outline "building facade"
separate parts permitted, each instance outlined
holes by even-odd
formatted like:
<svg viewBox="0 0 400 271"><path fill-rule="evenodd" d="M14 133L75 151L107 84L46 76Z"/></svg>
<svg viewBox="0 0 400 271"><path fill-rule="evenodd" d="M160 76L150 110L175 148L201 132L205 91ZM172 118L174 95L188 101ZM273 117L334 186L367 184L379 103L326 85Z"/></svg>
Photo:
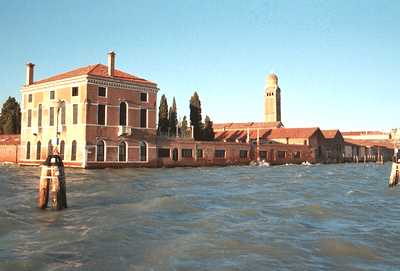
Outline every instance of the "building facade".
<svg viewBox="0 0 400 271"><path fill-rule="evenodd" d="M22 89L22 122L20 164L38 164L57 148L67 166L86 167L102 167L108 164L144 164L151 163L156 159L155 150L157 85L147 80L123 72L115 69L115 53L108 53L108 66L98 64L80 68L39 81L34 81L34 64L28 63L27 68L26 84Z"/></svg>

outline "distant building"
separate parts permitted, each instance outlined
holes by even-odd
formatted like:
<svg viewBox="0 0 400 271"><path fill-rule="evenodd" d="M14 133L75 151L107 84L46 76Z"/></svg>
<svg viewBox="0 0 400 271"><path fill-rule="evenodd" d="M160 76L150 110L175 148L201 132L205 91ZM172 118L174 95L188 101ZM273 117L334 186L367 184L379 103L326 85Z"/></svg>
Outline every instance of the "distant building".
<svg viewBox="0 0 400 271"><path fill-rule="evenodd" d="M344 139L341 132L340 131L336 129L337 130L322 130L323 135L325 139L325 144L324 144L326 152L326 162L331 163L336 163L343 162L344 160Z"/></svg>
<svg viewBox="0 0 400 271"><path fill-rule="evenodd" d="M390 139L390 135L391 134L380 131L350 131L346 132L342 132L343 137L344 139L363 140L386 140Z"/></svg>

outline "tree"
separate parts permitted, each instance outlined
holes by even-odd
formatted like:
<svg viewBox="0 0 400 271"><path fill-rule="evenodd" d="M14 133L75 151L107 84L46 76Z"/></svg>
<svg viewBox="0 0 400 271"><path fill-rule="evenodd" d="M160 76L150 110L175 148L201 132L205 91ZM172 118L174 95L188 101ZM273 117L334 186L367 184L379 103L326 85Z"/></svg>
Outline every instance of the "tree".
<svg viewBox="0 0 400 271"><path fill-rule="evenodd" d="M202 121L201 110L201 103L198 95L196 91L194 93L190 100L190 120L194 130L194 136L195 140L201 140L201 136L203 127Z"/></svg>
<svg viewBox="0 0 400 271"><path fill-rule="evenodd" d="M162 95L160 101L159 110L158 127L158 131L160 135L167 134L168 132L169 123L168 118L168 104L165 95Z"/></svg>
<svg viewBox="0 0 400 271"><path fill-rule="evenodd" d="M177 108L175 98L174 96L173 100L172 107L170 107L169 112L169 134L172 136L176 136L176 127L178 123L177 116Z"/></svg>
<svg viewBox="0 0 400 271"><path fill-rule="evenodd" d="M13 97L9 97L3 105L1 112L0 121L0 133L7 134L20 134L21 130L21 111L20 106L16 99Z"/></svg>
<svg viewBox="0 0 400 271"><path fill-rule="evenodd" d="M180 129L181 131L181 137L187 137L188 129L188 125L187 118L185 115L182 120Z"/></svg>
<svg viewBox="0 0 400 271"><path fill-rule="evenodd" d="M206 141L213 141L215 138L215 134L213 128L213 123L209 117L210 116L206 116L204 121L205 123L202 135L202 139Z"/></svg>

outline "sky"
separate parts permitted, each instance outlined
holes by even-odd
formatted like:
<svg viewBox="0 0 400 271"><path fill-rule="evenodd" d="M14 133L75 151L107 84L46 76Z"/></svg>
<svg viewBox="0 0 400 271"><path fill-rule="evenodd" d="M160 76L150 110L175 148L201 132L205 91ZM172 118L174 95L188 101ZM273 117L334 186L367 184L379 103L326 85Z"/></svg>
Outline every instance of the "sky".
<svg viewBox="0 0 400 271"><path fill-rule="evenodd" d="M25 80L25 64L32 61L35 65L35 81L83 66L100 63L107 64L107 52L113 49L116 53L116 68L156 82L160 90L158 95L166 94L170 105L176 96L179 118L189 114L189 100L194 91L198 91L202 104L203 118L207 113L215 123L232 122L263 121L263 101L266 76L273 71L278 75L282 98L282 121L286 127L319 127L323 129L360 130L386 130L400 126L399 112L400 108L400 1L356 1L352 0L302 1L291 0L269 1L215 0L211 1L82 1L76 0L50 1L1 1L0 18L0 102L5 101L8 96L16 96L20 101L20 89Z"/></svg>

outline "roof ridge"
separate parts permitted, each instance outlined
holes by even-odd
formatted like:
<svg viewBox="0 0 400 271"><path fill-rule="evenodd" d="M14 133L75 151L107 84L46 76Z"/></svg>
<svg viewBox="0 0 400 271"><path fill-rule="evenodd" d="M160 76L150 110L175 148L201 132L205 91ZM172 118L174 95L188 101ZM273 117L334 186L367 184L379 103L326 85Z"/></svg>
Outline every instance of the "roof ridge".
<svg viewBox="0 0 400 271"><path fill-rule="evenodd" d="M103 65L100 63L96 63L98 64L90 65L88 66L94 66L86 73L89 74L90 73L96 68L100 65Z"/></svg>

